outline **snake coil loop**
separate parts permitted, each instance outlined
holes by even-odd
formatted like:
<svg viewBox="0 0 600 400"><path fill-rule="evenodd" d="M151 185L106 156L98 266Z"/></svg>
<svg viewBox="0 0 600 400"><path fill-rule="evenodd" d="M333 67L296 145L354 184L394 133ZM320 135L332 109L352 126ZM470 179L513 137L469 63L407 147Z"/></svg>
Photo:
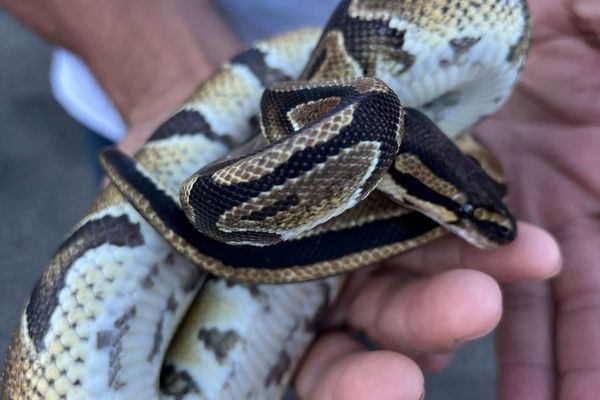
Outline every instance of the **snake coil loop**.
<svg viewBox="0 0 600 400"><path fill-rule="evenodd" d="M202 399L280 398L302 354L314 335L315 318L335 297L342 283L341 273L404 252L452 231L482 248L509 242L515 236L515 222L501 199L505 190L500 169L488 152L468 135L458 135L498 108L508 96L524 62L529 40L530 22L525 0L342 0L323 32L303 30L264 40L224 65L155 133L133 159L111 149L101 157L111 182L59 248L33 290L8 350L1 383L2 398L125 399ZM266 88L260 122L268 137L253 140L260 101ZM243 158L227 154L240 147L246 150ZM265 283L302 282L289 285L270 285Z"/></svg>

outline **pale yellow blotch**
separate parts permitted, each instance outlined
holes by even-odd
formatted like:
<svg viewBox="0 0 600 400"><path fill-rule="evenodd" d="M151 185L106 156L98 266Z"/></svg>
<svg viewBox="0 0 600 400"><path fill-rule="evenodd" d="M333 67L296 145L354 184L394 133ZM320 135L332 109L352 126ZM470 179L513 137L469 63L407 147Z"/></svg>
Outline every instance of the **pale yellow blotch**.
<svg viewBox="0 0 600 400"><path fill-rule="evenodd" d="M453 212L442 206L408 194L406 190L396 184L390 176L386 174L379 184L378 189L387 194L400 204L416 210L441 223L449 223L457 220L457 215Z"/></svg>
<svg viewBox="0 0 600 400"><path fill-rule="evenodd" d="M287 113L288 118L291 122L294 129L298 130L312 122L322 117L340 103L341 99L339 96L334 96L311 101L304 104L299 105L289 110Z"/></svg>
<svg viewBox="0 0 600 400"><path fill-rule="evenodd" d="M325 58L318 69L310 79L321 80L338 79L344 77L351 77L362 76L363 72L361 66L347 52L344 43L343 35L338 31L329 31L321 42L314 54L325 54ZM312 69L307 67L307 70ZM300 77L304 79L307 77Z"/></svg>
<svg viewBox="0 0 600 400"><path fill-rule="evenodd" d="M457 201L464 202L466 199L466 195L460 191L451 183L441 178L432 171L425 165L421 161L419 157L413 154L404 153L396 157L394 164L394 168L400 172L411 175L430 188L443 196Z"/></svg>
<svg viewBox="0 0 600 400"><path fill-rule="evenodd" d="M300 74L319 38L321 33L321 29L313 28L306 28L299 30L281 34L269 39L263 40L256 44L256 48L260 50L264 53L267 64L283 71L290 77L296 77Z"/></svg>

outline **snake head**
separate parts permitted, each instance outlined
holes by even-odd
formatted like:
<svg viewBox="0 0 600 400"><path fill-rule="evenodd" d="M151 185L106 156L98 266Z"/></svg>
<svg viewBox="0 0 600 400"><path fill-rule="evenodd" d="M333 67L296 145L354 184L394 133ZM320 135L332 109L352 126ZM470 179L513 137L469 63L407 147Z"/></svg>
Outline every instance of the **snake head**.
<svg viewBox="0 0 600 400"><path fill-rule="evenodd" d="M511 242L516 237L516 222L510 211L503 201L501 192L491 179L473 161L465 160L465 164L456 166L452 169L444 169L443 177L435 174L422 163L418 163L416 157L410 157L414 175L399 171L398 159L396 165L378 187L402 205L415 210L425 215L475 246L481 248L491 248ZM428 163L432 169L432 164Z"/></svg>
<svg viewBox="0 0 600 400"><path fill-rule="evenodd" d="M477 247L486 248L497 246L512 241L516 235L516 222L502 199L504 189L489 176L474 159L466 155L425 115L418 110L407 108L405 112L405 130L402 143L393 165L380 183L378 188L389 195L397 202L424 214Z"/></svg>
<svg viewBox="0 0 600 400"><path fill-rule="evenodd" d="M467 191L461 202L457 202L453 212L456 216L455 220L443 224L446 228L462 237L470 243L480 248L489 248L508 243L515 239L517 230L516 222L510 211L494 188L488 187L478 191ZM480 186L488 186L480 181ZM490 178L482 177L480 179Z"/></svg>

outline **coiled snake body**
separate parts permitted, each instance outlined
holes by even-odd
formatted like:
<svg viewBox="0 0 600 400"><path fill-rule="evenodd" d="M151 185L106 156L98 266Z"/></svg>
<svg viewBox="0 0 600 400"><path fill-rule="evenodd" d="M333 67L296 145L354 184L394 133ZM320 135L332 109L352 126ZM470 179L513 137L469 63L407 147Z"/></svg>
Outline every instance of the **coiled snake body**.
<svg viewBox="0 0 600 400"><path fill-rule="evenodd" d="M204 85L154 135L132 160L113 150L105 153L102 160L112 181L57 252L32 293L9 348L2 378L2 398L206 398L211 399L278 398L314 332L315 317L334 299L342 279L337 274L398 254L442 235L448 229L483 248L504 243L514 238L514 221L501 200L501 173L483 149L467 136L457 136L500 106L509 94L524 61L530 30L525 0L403 0L346 0L341 3L320 38L317 30L302 30L262 41L228 63ZM266 139L257 138L223 161L201 169L249 141L259 126L265 129ZM452 138L471 158L461 153L440 131ZM257 121L261 95L266 87L262 111ZM287 285L270 285L265 282L304 282ZM272 85L299 77L300 81Z"/></svg>

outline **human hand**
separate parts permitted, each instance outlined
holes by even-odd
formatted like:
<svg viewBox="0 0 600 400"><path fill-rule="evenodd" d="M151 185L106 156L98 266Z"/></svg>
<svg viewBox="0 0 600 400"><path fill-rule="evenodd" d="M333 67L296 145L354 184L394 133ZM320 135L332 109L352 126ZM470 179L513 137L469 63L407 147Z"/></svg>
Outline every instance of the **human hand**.
<svg viewBox="0 0 600 400"><path fill-rule="evenodd" d="M509 184L509 204L518 217L547 228L559 241L564 259L564 270L552 283L524 283L504 285L505 315L498 332L499 399L597 399L600 389L600 173L600 5L597 0L530 0L534 28L530 55L515 94L503 110L481 126L480 137L501 159Z"/></svg>
<svg viewBox="0 0 600 400"><path fill-rule="evenodd" d="M584 399L597 397L600 387L600 271L593 267L599 255L600 235L598 220L600 185L598 154L600 150L600 104L598 100L600 85L600 5L592 0L530 1L534 25L530 57L514 97L500 112L481 126L480 137L501 159L509 182L509 204L518 216L547 228L559 241L564 257L565 270L552 284L527 282L504 284L505 316L498 333L499 399ZM470 271L459 270L412 283L373 297L370 309L354 316L354 312L365 309L357 306L348 308L348 321L354 327L364 329L387 349L402 351L409 355L436 351L436 346L423 346L423 339L434 335L451 345L453 329L483 333L494 325L492 316L499 316L501 305L492 300L493 284L487 283L487 300L495 306L467 302L480 301L475 286L476 275L464 276L452 286L442 284L449 274L464 274ZM375 392L368 398L415 398L423 380L417 367L398 353L364 354L356 342L345 352L342 343L352 340L339 331L318 341L298 377L299 392L308 399L345 388L357 398L361 398L360 388L371 388L368 382L379 382L378 388L386 393ZM524 233L522 228L516 243L490 253L478 262L480 269L505 282L548 277L561 261L555 245L539 231ZM425 248L404 256L415 260L435 257L440 264L447 253L431 253L432 248ZM524 234L531 246L529 255L517 252L509 259L510 248L523 241ZM464 318L462 326L447 320L456 316L455 310L470 310L472 319ZM369 297L371 277L351 304L370 304L359 299ZM425 289L435 287L436 279L446 294L446 303L437 304L443 294L431 290L424 304ZM423 324L411 329L412 336L405 336L414 318L439 323L435 326ZM384 287L398 286L398 275L380 279L378 284ZM440 364L440 357L426 357L426 364ZM453 303L447 293L462 295L460 303ZM472 265L467 256L463 262L455 262L455 267ZM395 369L383 363L386 358L395 360ZM382 328L388 331L383 341L377 331ZM499 268L487 269L488 263L495 263ZM377 366L369 375L370 364ZM436 306L428 309L420 304ZM384 283L386 278L396 282Z"/></svg>
<svg viewBox="0 0 600 400"><path fill-rule="evenodd" d="M520 223L518 238L508 246L492 250L479 250L455 237L446 237L381 264L357 271L349 280L328 322L330 331L318 339L308 354L296 379L297 391L303 399L419 399L423 392L423 377L420 368L441 369L448 361L447 353L467 341L483 336L495 327L500 318L502 310L502 296L497 282L508 282L545 279L558 273L561 263L560 253L555 240L544 231L529 224ZM348 333L348 327L362 331L384 350L369 352Z"/></svg>

